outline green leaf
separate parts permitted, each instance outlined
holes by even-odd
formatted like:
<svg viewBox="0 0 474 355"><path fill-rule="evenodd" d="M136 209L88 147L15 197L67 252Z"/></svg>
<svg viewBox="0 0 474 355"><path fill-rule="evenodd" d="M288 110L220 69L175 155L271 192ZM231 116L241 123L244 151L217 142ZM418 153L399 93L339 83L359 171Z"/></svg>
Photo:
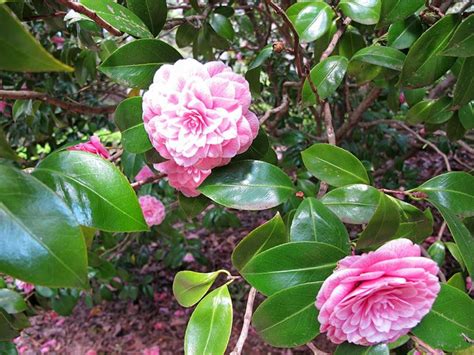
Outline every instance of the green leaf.
<svg viewBox="0 0 474 355"><path fill-rule="evenodd" d="M341 10L345 16L349 17L356 22L366 25L370 25L375 24L379 21L381 10L381 0L341 0L338 6Z"/></svg>
<svg viewBox="0 0 474 355"><path fill-rule="evenodd" d="M452 100L449 97L445 96L441 98L436 100L423 100L414 105L407 113L406 119L409 123L414 124L424 122L428 123L439 124L443 123L447 121L452 117L453 113L450 109L452 104Z"/></svg>
<svg viewBox="0 0 474 355"><path fill-rule="evenodd" d="M338 54L349 59L358 51L366 46L365 41L363 37L358 30L358 29L352 26L348 26L346 30L342 36L338 44Z"/></svg>
<svg viewBox="0 0 474 355"><path fill-rule="evenodd" d="M248 150L241 154L240 154L233 158L235 160L260 160L265 161L266 156L269 150L271 150L269 139L263 127L260 127L257 137L254 140Z"/></svg>
<svg viewBox="0 0 474 355"><path fill-rule="evenodd" d="M310 173L317 178L328 183L330 185L338 187L346 185L360 183L369 184L369 180L366 169L360 161L350 152L339 147L327 144L317 143L308 148L302 152L303 163Z"/></svg>
<svg viewBox="0 0 474 355"><path fill-rule="evenodd" d="M275 166L265 162L248 160L244 161L237 161L221 168L215 169L212 173L200 186L198 190L214 201L226 207L244 210L261 210L271 208L279 205L286 201L294 191L293 185L289 177L281 170Z"/></svg>
<svg viewBox="0 0 474 355"><path fill-rule="evenodd" d="M472 235L468 229L451 210L438 203L431 200L430 202L436 207L443 217L446 222L449 229L453 238L457 245L463 261L466 268L472 278L474 275L474 235Z"/></svg>
<svg viewBox="0 0 474 355"><path fill-rule="evenodd" d="M330 96L337 90L343 79L347 69L348 61L345 57L339 56L332 56L319 63L311 69L310 76L317 90L319 98L323 100ZM302 94L303 100L304 102L312 105L316 103L316 99L307 78L304 83Z"/></svg>
<svg viewBox="0 0 474 355"><path fill-rule="evenodd" d="M379 202L374 214L366 227L361 234L357 242L357 248L364 249L377 247L392 239L398 230L400 223L400 216L397 204L389 197L382 193L379 196Z"/></svg>
<svg viewBox="0 0 474 355"><path fill-rule="evenodd" d="M445 207L455 214L464 215L472 215L474 212L474 176L471 175L465 172L449 172L438 176L437 176L427 181L415 189L414 190L426 193L429 199Z"/></svg>
<svg viewBox="0 0 474 355"><path fill-rule="evenodd" d="M332 20L334 16L334 12L329 5L323 2L318 2L315 1L311 2L301 2L294 4L287 9L286 12L290 20L293 24L301 40L307 42L312 42L324 35L329 28Z"/></svg>
<svg viewBox="0 0 474 355"><path fill-rule="evenodd" d="M181 25L177 29L175 38L177 46L181 48L188 46L193 43L197 35L197 34L196 30L194 26L187 22L186 22Z"/></svg>
<svg viewBox="0 0 474 355"><path fill-rule="evenodd" d="M433 229L433 217L429 208L423 212L414 206L394 198L391 199L398 204L400 215L400 224L396 233L392 239L405 238L409 239L418 244L423 242L428 236L432 235Z"/></svg>
<svg viewBox="0 0 474 355"><path fill-rule="evenodd" d="M453 116L448 122L446 131L448 139L452 141L456 141L462 138L466 132L466 130L460 120L458 112L455 112Z"/></svg>
<svg viewBox="0 0 474 355"><path fill-rule="evenodd" d="M173 63L182 58L178 51L168 44L158 39L143 39L130 42L120 47L99 66L99 70L115 81L130 87L147 88L152 83L155 72L162 64L169 63Z"/></svg>
<svg viewBox="0 0 474 355"><path fill-rule="evenodd" d="M459 26L451 39L441 54L446 56L461 57L470 57L474 56L474 14L472 14L464 20Z"/></svg>
<svg viewBox="0 0 474 355"><path fill-rule="evenodd" d="M387 344L381 344L369 346L362 346L345 342L339 345L333 355L389 355L390 353L389 348Z"/></svg>
<svg viewBox="0 0 474 355"><path fill-rule="evenodd" d="M449 352L468 348L472 345L466 340L465 336L473 340L474 336L474 319L471 314L474 314L474 302L468 295L454 287L445 284L441 284L441 290L436 299L430 312L424 317L419 325L412 330L413 334L432 347L437 349L441 349Z"/></svg>
<svg viewBox="0 0 474 355"><path fill-rule="evenodd" d="M461 122L463 126L466 130L474 128L474 101L473 101L468 104L460 108L458 112L460 122Z"/></svg>
<svg viewBox="0 0 474 355"><path fill-rule="evenodd" d="M312 197L304 199L297 209L292 222L290 232L290 241L316 241L332 245L338 248L347 255L350 250L350 243L349 236L345 227L336 215L321 202Z"/></svg>
<svg viewBox="0 0 474 355"><path fill-rule="evenodd" d="M410 48L413 43L420 37L423 32L422 25L420 19L416 16L410 16L410 17L402 21L394 23L389 27L387 38L387 43L388 45L397 49L403 49Z"/></svg>
<svg viewBox="0 0 474 355"><path fill-rule="evenodd" d="M463 274L461 273L463 272L460 272L456 273L452 276L450 278L447 282L447 284L460 290L463 292L465 292L466 288L465 279Z"/></svg>
<svg viewBox="0 0 474 355"><path fill-rule="evenodd" d="M128 8L140 18L146 25L155 38L159 34L163 27L166 21L168 11L167 7L166 0L127 0L127 4Z"/></svg>
<svg viewBox="0 0 474 355"><path fill-rule="evenodd" d="M123 100L117 107L114 116L115 123L122 133L122 142L124 149L132 153L142 153L147 151L153 147L149 139L149 137L144 127L144 123L142 117L142 97L138 96L137 97L133 97Z"/></svg>
<svg viewBox="0 0 474 355"><path fill-rule="evenodd" d="M323 281L331 274L339 260L347 255L336 247L324 243L316 242L293 242L279 245L269 249L257 255L250 260L240 272L245 279L254 287L262 293L266 295L270 295L281 290L294 286L310 282Z"/></svg>
<svg viewBox="0 0 474 355"><path fill-rule="evenodd" d="M377 27L382 27L392 23L397 22L403 20L411 15L414 15L424 4L424 0L411 0L407 1L401 0L383 0L382 4L380 20Z"/></svg>
<svg viewBox="0 0 474 355"><path fill-rule="evenodd" d="M470 57L465 59L460 72L456 85L454 89L453 101L453 105L462 106L466 105L472 100L474 100L474 79L472 75L474 71L474 57Z"/></svg>
<svg viewBox="0 0 474 355"><path fill-rule="evenodd" d="M19 313L24 311L27 309L27 305L22 296L18 293L8 289L4 288L0 290L0 307L8 313L11 314Z"/></svg>
<svg viewBox="0 0 474 355"><path fill-rule="evenodd" d="M223 285L210 293L200 302L192 314L186 329L184 344L184 351L186 355L217 354L215 355L224 354L229 340L232 327L232 301L228 290L227 285Z"/></svg>
<svg viewBox="0 0 474 355"><path fill-rule="evenodd" d="M185 307L190 307L200 301L202 297L206 294L220 273L227 273L223 270L219 270L219 271L207 273L203 273L191 271L181 271L176 274L173 283L173 293L179 304Z"/></svg>
<svg viewBox="0 0 474 355"><path fill-rule="evenodd" d="M272 55L273 51L272 45L270 44L262 49L258 54L256 58L250 63L247 71L245 77L249 84L251 92L255 95L259 95L261 91L262 87L260 80L261 67L264 62Z"/></svg>
<svg viewBox="0 0 474 355"><path fill-rule="evenodd" d="M232 254L232 263L237 270L242 270L254 256L264 251L273 247L288 242L288 237L286 227L279 213L277 213L274 217L262 225L252 231L237 245Z"/></svg>
<svg viewBox="0 0 474 355"><path fill-rule="evenodd" d="M41 162L32 174L59 194L70 207L80 224L106 231L138 231L149 230L145 222L135 193L125 176L111 163L91 153L76 151L62 151L51 155Z"/></svg>
<svg viewBox="0 0 474 355"><path fill-rule="evenodd" d="M59 296L54 297L51 301L51 306L53 310L57 313L62 316L69 316L73 313L74 308L78 302L79 298L77 295L73 295L66 291L60 292Z"/></svg>
<svg viewBox="0 0 474 355"><path fill-rule="evenodd" d="M9 341L19 336L19 332L14 326L12 323L13 321L13 316L9 315L2 310L0 310L0 341Z"/></svg>
<svg viewBox="0 0 474 355"><path fill-rule="evenodd" d="M93 11L101 18L117 29L138 38L152 38L153 36L140 18L127 8L111 0L103 0L99 1L95 0L80 0L81 4Z"/></svg>
<svg viewBox="0 0 474 355"><path fill-rule="evenodd" d="M212 13L209 19L209 23L214 31L220 36L228 40L229 41L233 41L234 39L235 33L231 23L227 17L218 13Z"/></svg>
<svg viewBox="0 0 474 355"><path fill-rule="evenodd" d="M200 214L210 203L209 199L202 195L195 197L190 198L185 196L181 193L179 193L178 198L179 204L181 208L189 219L193 218Z"/></svg>
<svg viewBox="0 0 474 355"><path fill-rule="evenodd" d="M5 5L0 5L0 46L2 50L0 57L0 70L20 72L54 72L61 71L72 72L74 69L58 60L45 50L41 45L27 30L8 7Z"/></svg>
<svg viewBox="0 0 474 355"><path fill-rule="evenodd" d="M459 264L461 268L464 272L465 269L465 266L462 255L456 243L450 242L445 242L445 244L449 251L453 257Z"/></svg>
<svg viewBox="0 0 474 355"><path fill-rule="evenodd" d="M408 53L402 69L400 80L402 85L410 87L421 87L429 85L442 76L454 63L457 58L444 57L439 55L446 45L452 36L459 22L459 16L451 14L443 17L425 32L420 37L411 47Z"/></svg>
<svg viewBox="0 0 474 355"><path fill-rule="evenodd" d="M86 247L78 224L68 207L56 194L40 182L31 176L9 167L0 165L0 174L2 181L0 188L0 272L7 274L30 283L53 287L87 287L87 277L86 268L87 264Z"/></svg>
<svg viewBox="0 0 474 355"><path fill-rule="evenodd" d="M13 342L1 341L0 342L0 353L3 355L18 355L18 353L15 345ZM1 333L1 329L0 332Z"/></svg>
<svg viewBox="0 0 474 355"><path fill-rule="evenodd" d="M11 160L17 160L18 158L17 154L16 153L11 147L7 140L5 133L2 127L0 125L0 158L3 158Z"/></svg>
<svg viewBox="0 0 474 355"><path fill-rule="evenodd" d="M355 53L351 60L352 61L360 61L366 63L372 64L398 71L401 71L405 57L404 53L394 48L382 46L373 45L362 49Z"/></svg>
<svg viewBox="0 0 474 355"><path fill-rule="evenodd" d="M311 341L315 336L319 334L319 324L317 320L318 311L315 305L315 300L318 292L323 282L315 282L296 286L282 290L274 294L267 299L256 309L252 318L252 323L256 331L265 342L273 346L289 348L299 346Z"/></svg>
<svg viewBox="0 0 474 355"><path fill-rule="evenodd" d="M442 241L437 241L431 245L428 249L427 251L431 259L432 259L439 265L437 266L442 266L444 262L446 253L446 249Z"/></svg>
<svg viewBox="0 0 474 355"><path fill-rule="evenodd" d="M344 223L361 224L368 223L375 212L379 202L380 196L380 192L373 187L362 184L356 184L339 188L332 190L325 194L321 200L325 206L332 210Z"/></svg>

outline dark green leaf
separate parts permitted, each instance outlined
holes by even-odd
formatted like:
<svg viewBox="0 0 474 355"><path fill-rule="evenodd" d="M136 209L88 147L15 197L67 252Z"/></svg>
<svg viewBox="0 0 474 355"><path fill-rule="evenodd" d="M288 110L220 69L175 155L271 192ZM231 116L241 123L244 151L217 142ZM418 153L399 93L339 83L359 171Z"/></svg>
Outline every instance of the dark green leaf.
<svg viewBox="0 0 474 355"><path fill-rule="evenodd" d="M7 140L5 133L1 126L0 127L0 158L3 158L11 160L17 160L18 158L15 152L11 147Z"/></svg>
<svg viewBox="0 0 474 355"><path fill-rule="evenodd" d="M448 121L446 133L447 133L447 137L452 141L456 141L462 138L466 132L466 130L459 118L459 116L458 112L455 112L452 118Z"/></svg>
<svg viewBox="0 0 474 355"><path fill-rule="evenodd" d="M5 355L18 355L18 353L15 345L13 342L1 341L0 342L0 354ZM1 334L1 329L0 332Z"/></svg>
<svg viewBox="0 0 474 355"><path fill-rule="evenodd" d="M181 48L188 46L193 43L197 35L197 33L196 28L192 25L190 23L186 22L178 27L175 38L177 46Z"/></svg>
<svg viewBox="0 0 474 355"><path fill-rule="evenodd" d="M422 243L426 238L432 234L433 230L433 218L430 209L427 209L423 212L414 206L394 198L391 199L398 204L400 215L400 225L393 239L404 238L410 239L416 243Z"/></svg>
<svg viewBox="0 0 474 355"><path fill-rule="evenodd" d="M271 208L279 205L286 201L294 191L293 185L289 177L281 170L275 166L261 161L255 161L247 160L232 163L224 167L213 170L212 174L203 182L199 188L202 193L214 201L226 207L247 210L259 210Z"/></svg>
<svg viewBox="0 0 474 355"><path fill-rule="evenodd" d="M78 301L78 296L71 295L70 293L66 292L65 292L57 296L51 300L51 306L53 310L57 313L62 316L70 316L72 313Z"/></svg>
<svg viewBox="0 0 474 355"><path fill-rule="evenodd" d="M32 36L6 5L0 5L0 46L2 50L0 57L0 70L20 72L50 72L63 71L72 72L72 68L56 59L42 47L40 43Z"/></svg>
<svg viewBox="0 0 474 355"><path fill-rule="evenodd" d="M332 56L319 63L311 69L310 76L317 90L318 95L320 99L325 99L333 94L337 90L343 79L347 69L348 61L345 57L339 56ZM316 103L316 99L307 78L304 83L302 95L304 102L313 105Z"/></svg>
<svg viewBox="0 0 474 355"><path fill-rule="evenodd" d="M335 350L334 355L390 355L389 347L385 344L381 344L369 346L362 346L345 342L337 347L336 352Z"/></svg>
<svg viewBox="0 0 474 355"><path fill-rule="evenodd" d="M351 58L356 52L365 47L365 41L363 37L356 28L352 26L348 26L348 27L342 36L338 44L338 51L339 55L346 57L347 59L351 59Z"/></svg>
<svg viewBox="0 0 474 355"><path fill-rule="evenodd" d="M403 20L413 14L424 5L424 0L383 0L382 4L380 20L377 27L382 27L392 23L397 22Z"/></svg>
<svg viewBox="0 0 474 355"><path fill-rule="evenodd" d="M338 248L343 252L347 254L350 249L350 245L349 236L345 227L335 214L322 203L313 197L309 197L304 199L297 209L291 225L290 236L290 241L316 241L332 245Z"/></svg>
<svg viewBox="0 0 474 355"><path fill-rule="evenodd" d="M255 95L259 95L261 90L260 77L261 67L264 62L272 55L273 51L272 45L270 44L262 49L258 54L256 58L250 63L247 71L245 75L246 80L249 82L251 92Z"/></svg>
<svg viewBox="0 0 474 355"><path fill-rule="evenodd" d="M210 17L209 22L213 30L220 36L228 40L229 41L233 41L235 34L234 30L230 21L227 17L221 14L217 13L214 13L210 15Z"/></svg>
<svg viewBox="0 0 474 355"><path fill-rule="evenodd" d="M173 293L179 304L185 307L190 307L200 301L202 297L206 294L220 273L225 272L222 270L208 273L203 273L191 271L181 271L176 274L173 283Z"/></svg>
<svg viewBox="0 0 474 355"><path fill-rule="evenodd" d="M418 39L423 32L422 25L420 19L416 16L410 16L410 17L402 21L394 23L389 27L387 39L387 44L392 47L399 49L403 49L410 48L413 43Z"/></svg>
<svg viewBox="0 0 474 355"><path fill-rule="evenodd" d="M315 282L296 286L280 291L274 294L267 299L256 309L252 319L252 323L258 333L266 343L276 347L286 347L290 348L305 344L313 339L319 332L319 324L317 320L318 312L314 303L322 282Z"/></svg>
<svg viewBox="0 0 474 355"><path fill-rule="evenodd" d="M236 269L240 270L244 268L247 263L256 255L264 251L273 247L288 242L288 237L286 227L279 213L277 213L273 218L252 231L237 245L232 254L232 263Z"/></svg>
<svg viewBox="0 0 474 355"><path fill-rule="evenodd" d="M103 62L98 69L115 81L127 86L132 87L147 88L152 83L155 72L163 63L173 63L182 58L180 54L175 49L165 42L155 39L144 39L133 41L122 46L118 49Z"/></svg>
<svg viewBox="0 0 474 355"><path fill-rule="evenodd" d="M18 293L9 289L4 288L0 290L0 308L1 308L8 313L11 314L19 313L24 311L27 309L27 305L24 300L22 296Z"/></svg>
<svg viewBox="0 0 474 355"><path fill-rule="evenodd" d="M9 341L19 336L19 334L18 330L14 327L12 323L13 321L13 316L9 315L2 310L0 310L0 341Z"/></svg>
<svg viewBox="0 0 474 355"><path fill-rule="evenodd" d="M474 128L474 101L473 101L468 104L460 108L458 112L460 122L461 122L463 126L466 130Z"/></svg>
<svg viewBox="0 0 474 355"><path fill-rule="evenodd" d="M412 329L412 333L432 347L438 349L442 349L448 352L465 349L472 345L465 338L474 339L474 317L471 316L474 314L474 302L468 295L454 287L445 284L441 284L441 290L430 312L426 315L418 326Z"/></svg>
<svg viewBox="0 0 474 355"><path fill-rule="evenodd" d="M80 224L106 231L139 231L148 230L134 191L125 177L113 164L91 153L76 151L63 151L51 155L40 163L32 174L50 187L60 195L70 207Z"/></svg>
<svg viewBox="0 0 474 355"><path fill-rule="evenodd" d="M266 154L271 149L269 140L264 128L260 127L258 134L247 151L243 153L236 156L233 160L260 160L265 161Z"/></svg>
<svg viewBox="0 0 474 355"><path fill-rule="evenodd" d="M345 16L349 17L356 22L366 25L370 25L375 24L379 21L381 10L381 0L341 0L339 3L339 7Z"/></svg>
<svg viewBox="0 0 474 355"><path fill-rule="evenodd" d="M303 161L305 166L312 175L321 180L326 182L330 185L337 187L352 184L363 183L368 184L369 180L366 169L360 161L350 152L336 146L321 143L317 143L302 152Z"/></svg>
<svg viewBox="0 0 474 355"><path fill-rule="evenodd" d="M2 179L0 186L0 257L0 271L27 282L53 287L87 287L87 276L86 269L87 261L85 244L78 224L70 210L63 201L44 185L34 178L9 167L0 165L0 175Z"/></svg>
<svg viewBox="0 0 474 355"><path fill-rule="evenodd" d="M301 2L294 4L287 9L287 14L290 20L294 25L299 36L302 41L311 42L316 40L322 36L329 29L334 13L330 6L323 2L318 2L314 1L312 2Z"/></svg>
<svg viewBox="0 0 474 355"><path fill-rule="evenodd" d="M351 60L352 61L359 61L387 68L394 70L401 71L405 57L404 53L394 48L382 46L378 46L374 45L369 47L364 48L355 53Z"/></svg>
<svg viewBox="0 0 474 355"><path fill-rule="evenodd" d="M424 122L428 123L439 124L443 123L447 121L452 117L453 113L450 109L452 101L449 97L445 96L441 98L436 100L423 100L414 105L407 113L406 119L409 123L414 124Z"/></svg>
<svg viewBox="0 0 474 355"><path fill-rule="evenodd" d="M445 57L439 55L441 51L446 45L452 36L459 22L459 16L451 14L443 17L425 32L420 37L411 47L407 55L401 74L400 81L402 85L410 87L421 87L429 85L442 76L455 63L455 58Z"/></svg>
<svg viewBox="0 0 474 355"><path fill-rule="evenodd" d="M138 96L137 97L133 97L123 100L117 107L114 116L115 123L122 133L122 142L124 149L132 153L142 153L147 151L153 147L149 139L147 132L145 131L144 124L142 117L142 97Z"/></svg>
<svg viewBox="0 0 474 355"><path fill-rule="evenodd" d="M465 270L465 266L462 255L456 243L450 242L445 242L445 244L449 251L453 257L459 264L462 270Z"/></svg>
<svg viewBox="0 0 474 355"><path fill-rule="evenodd" d="M127 4L128 8L136 14L146 25L154 37L158 35L163 27L166 21L168 9L167 8L166 0L127 0Z"/></svg>
<svg viewBox="0 0 474 355"><path fill-rule="evenodd" d="M218 354L224 354L227 344L229 340L232 327L232 301L226 284L209 293L198 305L192 315L186 328L184 349L185 355Z"/></svg>
<svg viewBox="0 0 474 355"><path fill-rule="evenodd" d="M209 199L202 195L195 197L191 198L187 197L180 193L178 196L178 200L181 208L189 219L193 218L200 214L210 203Z"/></svg>
<svg viewBox="0 0 474 355"><path fill-rule="evenodd" d="M459 26L451 39L447 45L443 50L442 55L448 56L459 57L470 57L474 56L474 15L472 14L464 20Z"/></svg>
<svg viewBox="0 0 474 355"><path fill-rule="evenodd" d="M472 74L474 71L474 57L470 57L465 59L463 64L454 90L453 101L453 105L462 106L466 105L472 100L474 100L474 78Z"/></svg>
<svg viewBox="0 0 474 355"><path fill-rule="evenodd" d="M347 255L336 247L324 243L316 242L293 242L280 245L267 250L257 255L251 259L241 271L242 276L253 286L262 293L266 295L270 295L281 290L294 286L310 282L323 281L331 274L339 260Z"/></svg>

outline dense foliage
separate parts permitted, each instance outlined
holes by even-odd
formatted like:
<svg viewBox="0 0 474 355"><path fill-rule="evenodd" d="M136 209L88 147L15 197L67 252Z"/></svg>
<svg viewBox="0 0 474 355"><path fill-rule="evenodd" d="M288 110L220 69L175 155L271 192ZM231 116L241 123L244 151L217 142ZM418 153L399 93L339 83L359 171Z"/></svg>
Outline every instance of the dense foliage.
<svg viewBox="0 0 474 355"><path fill-rule="evenodd" d="M232 290L250 288L243 328L233 354L240 354L251 325L265 342L276 347L291 348L307 344L315 352L313 340L324 333L333 344L334 354L472 351L474 336L474 303L470 296L474 266L474 137L474 18L472 1L403 0L267 1L63 0L0 0L0 352L16 353L11 341L25 328L34 307L52 308L61 315L69 315L81 296L89 306L106 301L154 297L153 276L133 273L131 269L155 260L176 274L172 290L179 305L195 308L187 326L184 346L186 354L223 354L227 348L233 321ZM274 217L250 232L232 251L232 270L214 269L200 250L201 240L185 236L201 227L217 231L238 226L243 215L235 209L251 213L269 209ZM442 162L429 178L407 160L421 151L431 164ZM207 273L182 270L191 257L207 267ZM256 292L266 299L253 310Z"/></svg>

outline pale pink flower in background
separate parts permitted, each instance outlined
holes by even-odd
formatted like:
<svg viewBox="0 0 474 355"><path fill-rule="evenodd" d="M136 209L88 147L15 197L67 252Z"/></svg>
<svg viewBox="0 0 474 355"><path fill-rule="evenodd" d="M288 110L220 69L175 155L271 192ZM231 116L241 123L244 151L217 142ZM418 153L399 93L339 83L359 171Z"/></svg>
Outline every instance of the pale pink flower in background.
<svg viewBox="0 0 474 355"><path fill-rule="evenodd" d="M321 325L320 329L321 333L327 333L328 338L337 345L345 341L365 346L374 344L391 342L408 333L430 310L440 289L437 276L438 266L432 259L421 257L420 247L407 239L398 239L389 242L375 251L366 254L346 257L339 262L337 268L331 276L325 280L317 296L316 306L320 311L318 318Z"/></svg>
<svg viewBox="0 0 474 355"><path fill-rule="evenodd" d="M160 355L160 350L159 346L154 346L143 350L143 355Z"/></svg>
<svg viewBox="0 0 474 355"><path fill-rule="evenodd" d="M57 344L58 346L56 339L50 339L43 344L40 349L41 354L47 353L52 351L56 350Z"/></svg>
<svg viewBox="0 0 474 355"><path fill-rule="evenodd" d="M135 177L135 181L141 181L151 177L155 175L151 169L146 165L138 172L138 173Z"/></svg>
<svg viewBox="0 0 474 355"><path fill-rule="evenodd" d="M399 103L402 104L406 103L406 99L405 95L403 91L401 91L399 95Z"/></svg>
<svg viewBox="0 0 474 355"><path fill-rule="evenodd" d="M233 73L230 67L221 62L215 61L203 64L193 59L178 60L174 65L164 64L155 74L153 83L143 97L143 120L152 144L162 157L175 161L177 165L205 170L227 164L232 157L247 150L258 133L259 123L255 114L249 110L251 97L248 83L243 76Z"/></svg>
<svg viewBox="0 0 474 355"><path fill-rule="evenodd" d="M170 160L165 162L154 165L155 169L163 173L167 174L169 184L176 189L182 192L185 196L190 197L198 196L200 192L196 190L204 180L211 172L211 170L201 170L195 167L184 167L177 164L173 161Z"/></svg>
<svg viewBox="0 0 474 355"><path fill-rule="evenodd" d="M54 36L51 38L51 42L55 44L57 49L62 49L65 41L66 40L62 37L58 36Z"/></svg>
<svg viewBox="0 0 474 355"><path fill-rule="evenodd" d="M7 106L7 102L5 101L0 101L0 113L3 113L5 110Z"/></svg>
<svg viewBox="0 0 474 355"><path fill-rule="evenodd" d="M108 159L110 155L106 148L104 147L97 136L93 135L94 136L91 136L89 141L82 143L80 143L74 146L67 148L69 150L84 151L98 155L106 159Z"/></svg>
<svg viewBox="0 0 474 355"><path fill-rule="evenodd" d="M35 288L36 287L32 284L18 280L15 280L15 286L20 290L27 294L31 293Z"/></svg>
<svg viewBox="0 0 474 355"><path fill-rule="evenodd" d="M154 197L150 195L139 196L139 201L146 223L150 226L157 225L161 224L165 217L165 207L161 201Z"/></svg>
<svg viewBox="0 0 474 355"><path fill-rule="evenodd" d="M86 355L97 355L97 351L93 349L88 350L85 354Z"/></svg>
<svg viewBox="0 0 474 355"><path fill-rule="evenodd" d="M183 258L183 262L191 263L195 261L195 260L194 256L190 253L187 253Z"/></svg>

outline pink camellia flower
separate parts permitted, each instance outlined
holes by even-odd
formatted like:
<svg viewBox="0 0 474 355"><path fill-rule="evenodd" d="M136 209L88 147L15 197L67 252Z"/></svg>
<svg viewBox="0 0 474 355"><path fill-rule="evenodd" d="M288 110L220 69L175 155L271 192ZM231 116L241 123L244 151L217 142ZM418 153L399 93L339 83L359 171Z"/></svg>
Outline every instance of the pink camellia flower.
<svg viewBox="0 0 474 355"><path fill-rule="evenodd" d="M32 284L18 280L15 280L15 286L20 290L27 294L31 293L35 288L36 287Z"/></svg>
<svg viewBox="0 0 474 355"><path fill-rule="evenodd" d="M160 347L158 346L154 346L143 350L143 355L160 355Z"/></svg>
<svg viewBox="0 0 474 355"><path fill-rule="evenodd" d="M201 193L195 189L197 188L211 172L211 170L201 170L195 167L184 167L177 164L173 161L170 160L165 162L154 165L155 169L163 173L167 174L168 180L170 185L183 193L186 197L193 197L197 196Z"/></svg>
<svg viewBox="0 0 474 355"><path fill-rule="evenodd" d="M149 227L150 226L157 225L161 224L165 217L165 208L162 202L156 198L150 195L139 196L139 202L142 209L145 220Z"/></svg>
<svg viewBox="0 0 474 355"><path fill-rule="evenodd" d="M177 165L205 170L227 164L232 157L247 150L258 133L259 123L255 114L249 110L251 97L248 83L243 76L233 73L230 67L221 62L215 61L203 64L193 59L178 60L174 65L165 64L155 74L153 83L143 97L143 120L152 144L162 157L175 161Z"/></svg>
<svg viewBox="0 0 474 355"><path fill-rule="evenodd" d="M109 153L101 143L99 138L94 135L90 137L90 141L84 143L80 143L74 146L67 148L69 150L75 151L73 150L84 151L89 152L100 156L106 159L110 157Z"/></svg>
<svg viewBox="0 0 474 355"><path fill-rule="evenodd" d="M7 106L7 102L5 101L0 101L0 113L3 113L5 110Z"/></svg>
<svg viewBox="0 0 474 355"><path fill-rule="evenodd" d="M135 181L141 181L151 177L155 175L151 169L146 165L138 172L138 173L135 177Z"/></svg>
<svg viewBox="0 0 474 355"><path fill-rule="evenodd" d="M62 49L65 41L66 40L62 37L58 36L54 36L51 38L51 42L53 42L56 46L57 49Z"/></svg>
<svg viewBox="0 0 474 355"><path fill-rule="evenodd" d="M407 239L398 239L389 242L375 251L357 256L349 256L341 260L333 274L324 281L316 300L316 306L320 311L318 318L321 325L320 331L326 334L333 343L339 344L345 341L365 346L381 343L391 342L408 333L429 312L440 289L437 276L438 266L432 259L421 257L420 248Z"/></svg>

